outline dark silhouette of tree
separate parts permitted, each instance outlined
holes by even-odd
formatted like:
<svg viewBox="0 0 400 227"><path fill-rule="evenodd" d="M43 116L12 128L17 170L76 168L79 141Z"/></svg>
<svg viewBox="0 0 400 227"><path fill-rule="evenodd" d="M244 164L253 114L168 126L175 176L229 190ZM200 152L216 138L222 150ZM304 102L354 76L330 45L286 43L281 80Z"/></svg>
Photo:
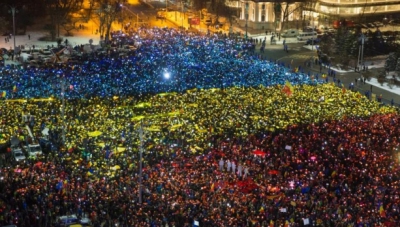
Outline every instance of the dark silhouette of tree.
<svg viewBox="0 0 400 227"><path fill-rule="evenodd" d="M305 10L309 10L312 9L315 5L316 4L316 0L284 0L275 0L274 3L275 26L275 28L277 28L280 22L282 30L288 29L287 28L288 22L291 15L299 11L299 15L302 15L301 11Z"/></svg>
<svg viewBox="0 0 400 227"><path fill-rule="evenodd" d="M192 6L193 10L198 11L204 9L202 8L206 8L206 1L202 0L192 0Z"/></svg>
<svg viewBox="0 0 400 227"><path fill-rule="evenodd" d="M105 41L108 42L110 38L110 36L111 26L113 22L118 20L122 8L121 7L122 1L118 0L94 0L95 7L94 10L94 15L98 18L99 22L99 32L101 37L104 37Z"/></svg>
<svg viewBox="0 0 400 227"><path fill-rule="evenodd" d="M72 16L72 14L78 11L82 8L83 0L45 0L47 12L47 14L50 18L50 25L49 27L52 40L54 40L56 35L58 38L60 35L60 27L69 20Z"/></svg>

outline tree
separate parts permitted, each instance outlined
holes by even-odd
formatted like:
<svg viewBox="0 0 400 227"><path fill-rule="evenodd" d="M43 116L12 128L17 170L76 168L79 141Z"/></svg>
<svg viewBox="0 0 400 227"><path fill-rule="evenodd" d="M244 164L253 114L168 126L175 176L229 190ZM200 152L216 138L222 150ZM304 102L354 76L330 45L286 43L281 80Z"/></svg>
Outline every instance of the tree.
<svg viewBox="0 0 400 227"><path fill-rule="evenodd" d="M400 65L398 64L399 54L397 52L393 52L388 55L388 56L385 63L385 70L389 72L390 71L396 71L394 70L400 71Z"/></svg>
<svg viewBox="0 0 400 227"><path fill-rule="evenodd" d="M346 67L350 65L350 60L355 58L357 56L359 47L358 37L345 27L339 27L337 30L337 35L336 33L335 41L336 55L339 62L341 64Z"/></svg>
<svg viewBox="0 0 400 227"><path fill-rule="evenodd" d="M20 13L16 14L16 19L18 22L16 26L21 30L22 30L22 34L26 34L27 27L33 25L34 18L33 16L33 12L30 10L28 9L31 7L26 6L22 6L24 7L21 7L19 12Z"/></svg>
<svg viewBox="0 0 400 227"><path fill-rule="evenodd" d="M308 23L305 21L311 20L310 14L308 14L308 18L309 17L307 20L307 15L302 12L310 12L310 9L312 9L316 7L317 0L299 0L298 3L297 12L299 12L301 20L301 26L302 28L306 26L307 26Z"/></svg>
<svg viewBox="0 0 400 227"><path fill-rule="evenodd" d="M354 34L344 27L340 27L337 31L336 35L333 40L333 37L329 35L324 35L321 40L319 48L322 54L328 56L334 57L336 59L336 63L339 63L344 66L349 66L351 60L357 56L359 47L358 36Z"/></svg>
<svg viewBox="0 0 400 227"><path fill-rule="evenodd" d="M52 40L56 39L54 35L60 36L60 27L69 20L73 16L72 14L78 11L82 8L83 0L45 0L46 2L47 13L50 17L51 28L56 30L54 32L50 31Z"/></svg>
<svg viewBox="0 0 400 227"><path fill-rule="evenodd" d="M204 9L202 8L206 8L206 1L202 0L192 0L192 6L193 10L198 11Z"/></svg>
<svg viewBox="0 0 400 227"><path fill-rule="evenodd" d="M397 61L395 69L396 72L400 72L400 58L397 58Z"/></svg>
<svg viewBox="0 0 400 227"><path fill-rule="evenodd" d="M221 15L225 16L228 20L231 27L232 26L234 21L234 16L235 18L238 14L238 10L235 8L233 6L235 2L234 0L225 0L226 2L225 8L222 9L222 11Z"/></svg>
<svg viewBox="0 0 400 227"><path fill-rule="evenodd" d="M108 42L110 38L110 34L111 28L113 22L117 21L118 17L121 12L121 7L122 2L119 0L95 0L94 4L96 4L95 16L99 19L99 30L101 37L104 37L106 42Z"/></svg>
<svg viewBox="0 0 400 227"><path fill-rule="evenodd" d="M0 27L0 32L3 33L7 32L7 31L6 29L9 24L9 23L6 19L5 17L0 17L0 24L4 25Z"/></svg>
<svg viewBox="0 0 400 227"><path fill-rule="evenodd" d="M334 55L335 51L335 43L333 38L332 37L332 36L326 34L322 36L321 41L319 45L319 50L323 53L329 56L330 56Z"/></svg>
<svg viewBox="0 0 400 227"><path fill-rule="evenodd" d="M72 34L71 32L74 28L75 30L75 23L71 18L67 18L62 25L61 25L66 32L66 36L71 36Z"/></svg>
<svg viewBox="0 0 400 227"><path fill-rule="evenodd" d="M301 10L303 7L304 2L300 2L303 0L287 0L283 5L285 6L281 9L282 11L281 16L282 14L282 22L281 24L282 30L287 29L287 25L289 20L290 15L297 11ZM315 0L309 0L311 1L306 1L305 4L310 4L315 2Z"/></svg>
<svg viewBox="0 0 400 227"><path fill-rule="evenodd" d="M212 0L211 11L212 12L216 15L217 19L221 16L227 18L231 26L232 26L234 17L236 14L236 12L234 8L230 7L231 4L232 6L232 0Z"/></svg>
<svg viewBox="0 0 400 227"><path fill-rule="evenodd" d="M398 63L398 53L396 52L391 52L393 53L389 53L388 57L386 58L385 65L385 70L386 72L395 71L398 67L398 66L400 67L400 65ZM400 68L399 69L400 72Z"/></svg>

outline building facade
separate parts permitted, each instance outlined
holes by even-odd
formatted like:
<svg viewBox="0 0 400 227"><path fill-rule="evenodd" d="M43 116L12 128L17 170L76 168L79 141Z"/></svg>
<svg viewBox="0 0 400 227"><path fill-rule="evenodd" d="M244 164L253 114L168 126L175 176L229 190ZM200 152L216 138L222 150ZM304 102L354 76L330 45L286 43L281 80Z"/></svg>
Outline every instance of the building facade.
<svg viewBox="0 0 400 227"><path fill-rule="evenodd" d="M324 25L331 28L333 20L350 19L356 22L367 22L369 17L375 20L392 19L396 18L396 13L400 12L400 0L291 0L286 1L262 0L231 0L231 2L236 2L236 4L231 3L230 5L240 7L239 24L242 28L246 27L250 30L262 30L277 31L291 28L295 28L299 29L305 26L317 26Z"/></svg>

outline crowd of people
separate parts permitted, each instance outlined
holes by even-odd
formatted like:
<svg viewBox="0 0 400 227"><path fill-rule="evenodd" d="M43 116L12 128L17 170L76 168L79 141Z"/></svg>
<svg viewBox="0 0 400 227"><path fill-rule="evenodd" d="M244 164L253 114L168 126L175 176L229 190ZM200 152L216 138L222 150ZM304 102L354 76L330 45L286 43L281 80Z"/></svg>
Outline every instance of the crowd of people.
<svg viewBox="0 0 400 227"><path fill-rule="evenodd" d="M0 137L4 142L16 137L23 143L40 138L51 144L51 148L43 147L43 155L21 162L14 162L10 151L0 157L2 166L0 174L0 225L15 224L20 227L29 226L57 226L57 217L74 214L80 217L88 217L94 226L192 226L196 223L201 226L398 226L400 222L399 173L400 150L399 125L400 116L395 108L382 106L357 93L315 80L312 76L284 67L278 63L262 60L245 52L246 41L212 36L201 36L170 29L140 29L140 44L135 54L112 59L105 55L92 54L89 61L67 68L27 69L3 68L2 87L11 87L0 104L1 123ZM67 85L65 100L61 99L61 77ZM142 179L140 173L140 150L143 156ZM26 125L33 131L34 139L25 131ZM172 78L163 78L168 73Z"/></svg>
<svg viewBox="0 0 400 227"><path fill-rule="evenodd" d="M249 42L240 39L214 35L210 36L201 36L174 29L159 28L139 29L136 38L131 39L138 48L131 54L119 56L118 52L105 54L95 51L87 55L82 63L65 66L53 66L38 68L2 68L1 73L2 77L0 87L1 91L6 91L6 98L27 98L57 96L61 95L62 86L65 85L65 95L69 98L108 97L115 95L128 96L169 91L182 91L194 88L206 88L240 86L256 86L260 84L267 86L282 84L287 80L294 84L309 84L318 82L312 80L311 76L285 67L278 63L261 59L248 51ZM122 37L116 33L114 43L119 44L123 43ZM170 78L164 78L166 74L170 74ZM13 92L15 85L17 92Z"/></svg>

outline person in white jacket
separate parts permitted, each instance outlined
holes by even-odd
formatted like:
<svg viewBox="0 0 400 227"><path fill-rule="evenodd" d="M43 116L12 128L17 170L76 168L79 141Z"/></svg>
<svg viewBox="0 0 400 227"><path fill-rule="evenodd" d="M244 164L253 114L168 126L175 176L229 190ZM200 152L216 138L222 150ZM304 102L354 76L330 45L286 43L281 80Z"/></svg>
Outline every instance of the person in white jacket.
<svg viewBox="0 0 400 227"><path fill-rule="evenodd" d="M219 170L222 172L224 169L224 160L221 158L219 162Z"/></svg>
<svg viewBox="0 0 400 227"><path fill-rule="evenodd" d="M229 159L226 161L227 167L227 171L230 172L232 165L231 161Z"/></svg>
<svg viewBox="0 0 400 227"><path fill-rule="evenodd" d="M249 170L248 166L245 166L244 169L244 178L246 178L249 174Z"/></svg>

